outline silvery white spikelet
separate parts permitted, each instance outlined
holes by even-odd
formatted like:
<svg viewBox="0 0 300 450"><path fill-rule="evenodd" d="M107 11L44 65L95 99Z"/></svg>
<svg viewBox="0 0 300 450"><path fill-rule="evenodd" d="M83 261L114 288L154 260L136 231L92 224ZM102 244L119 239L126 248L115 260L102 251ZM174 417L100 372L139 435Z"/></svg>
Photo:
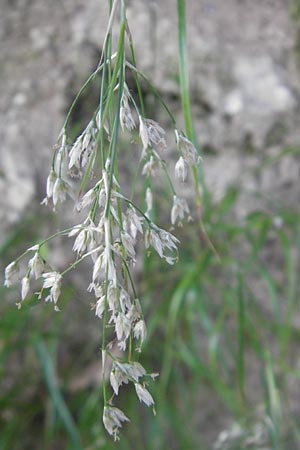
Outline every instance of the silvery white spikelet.
<svg viewBox="0 0 300 450"><path fill-rule="evenodd" d="M48 272L43 274L44 281L43 285L43 289L49 288L52 287L61 280L61 275L57 272Z"/></svg>
<svg viewBox="0 0 300 450"><path fill-rule="evenodd" d="M102 318L103 314L105 310L105 295L103 295L103 296L99 298L96 304L96 308L95 315L99 317L100 318Z"/></svg>
<svg viewBox="0 0 300 450"><path fill-rule="evenodd" d="M142 159L147 154L146 151L149 145L150 145L154 148L160 149L164 149L166 146L166 142L164 137L165 133L164 129L156 122L154 120L142 118L143 117L139 116L139 120L140 124L139 132L140 136L143 146Z"/></svg>
<svg viewBox="0 0 300 450"><path fill-rule="evenodd" d="M53 201L53 205L56 206L57 204L62 203L66 200L66 196L68 191L68 186L66 182L64 181L59 177L56 180L53 187L53 196L52 194Z"/></svg>
<svg viewBox="0 0 300 450"><path fill-rule="evenodd" d="M52 168L47 178L46 187L46 194L48 198L51 198L53 194L54 183L55 183L57 176L56 178L55 172Z"/></svg>
<svg viewBox="0 0 300 450"><path fill-rule="evenodd" d="M5 279L4 286L9 287L19 281L19 268L18 264L14 261L8 265L5 270Z"/></svg>
<svg viewBox="0 0 300 450"><path fill-rule="evenodd" d="M67 137L64 131L61 141L61 143L56 153L53 165L53 169L55 170L56 174L59 174L59 178L62 171L63 171L66 166L68 154L67 149L66 143Z"/></svg>
<svg viewBox="0 0 300 450"><path fill-rule="evenodd" d="M153 398L147 389L139 383L135 383L135 389L138 397L140 401L141 402L145 403L147 406L151 406L154 405L154 401Z"/></svg>
<svg viewBox="0 0 300 450"><path fill-rule="evenodd" d="M133 118L129 104L129 93L127 85L125 83L121 102L120 113L120 122L123 132L126 127L128 131L132 131L135 127L135 122Z"/></svg>
<svg viewBox="0 0 300 450"><path fill-rule="evenodd" d="M128 422L129 420L126 416L120 409L115 407L106 406L104 407L103 416L103 423L105 428L109 434L114 436L115 441L119 440L119 430L122 426L122 422Z"/></svg>
<svg viewBox="0 0 300 450"><path fill-rule="evenodd" d="M21 283L21 297L23 301L27 296L30 288L30 281L28 276L24 276Z"/></svg>
<svg viewBox="0 0 300 450"><path fill-rule="evenodd" d="M134 381L138 381L140 377L144 377L142 376L146 375L146 371L142 365L140 363L136 362L130 362L132 363L128 364L127 372L128 374Z"/></svg>
<svg viewBox="0 0 300 450"><path fill-rule="evenodd" d="M80 160L82 153L83 149L82 148L82 135L80 135L76 140L71 149L69 153L69 169L70 169L74 166L78 168L80 167Z"/></svg>
<svg viewBox="0 0 300 450"><path fill-rule="evenodd" d="M164 252L166 249L172 252L177 250L177 245L180 241L176 238L170 233L157 227L154 229L150 229L146 230L145 235L145 246L147 250L151 245L159 255L162 258L169 264L173 265L176 262L177 258L172 257L165 254Z"/></svg>
<svg viewBox="0 0 300 450"><path fill-rule="evenodd" d="M134 246L135 242L134 238L127 233L125 232L121 232L121 237L122 243L126 251L130 257L134 258L135 256L135 250Z"/></svg>
<svg viewBox="0 0 300 450"><path fill-rule="evenodd" d="M112 370L111 369L110 376L110 384L113 390L115 395L118 395L120 386L122 385L122 382L118 382L120 381L117 379L116 372ZM126 377L126 380L128 383L127 379ZM122 373L121 375L123 375Z"/></svg>
<svg viewBox="0 0 300 450"><path fill-rule="evenodd" d="M149 241L152 246L156 251L161 258L163 258L163 244L158 233L152 229L150 231L150 236Z"/></svg>
<svg viewBox="0 0 300 450"><path fill-rule="evenodd" d="M119 294L119 304L121 309L124 314L132 308L132 304L129 293L125 290L126 289L121 288Z"/></svg>
<svg viewBox="0 0 300 450"><path fill-rule="evenodd" d="M174 226L177 221L177 219L181 220L184 219L185 214L189 214L189 208L187 203L185 199L181 199L174 195L173 200L173 206L171 212L171 222Z"/></svg>
<svg viewBox="0 0 300 450"><path fill-rule="evenodd" d="M118 341L125 341L128 339L131 329L131 325L130 321L126 315L120 312L117 317L116 319L115 328L116 334Z"/></svg>
<svg viewBox="0 0 300 450"><path fill-rule="evenodd" d="M186 181L187 177L187 164L182 156L178 159L178 160L175 166L175 177L179 180L184 183Z"/></svg>
<svg viewBox="0 0 300 450"><path fill-rule="evenodd" d="M182 153L184 160L190 165L198 164L201 160L201 158L198 153L193 143L188 139L184 136L177 131L179 130L175 130L175 135L177 144L179 148L179 149Z"/></svg>
<svg viewBox="0 0 300 450"><path fill-rule="evenodd" d="M142 174L147 176L150 177L154 177L156 176L158 171L160 168L160 162L152 156L151 156L149 161L146 162L142 170Z"/></svg>
<svg viewBox="0 0 300 450"><path fill-rule="evenodd" d="M135 324L133 331L134 338L141 341L142 344L145 339L147 334L147 332L146 325L144 320L142 319Z"/></svg>
<svg viewBox="0 0 300 450"><path fill-rule="evenodd" d="M117 284L117 276L116 267L113 259L112 256L111 250L106 247L105 248L104 254L105 260L105 265L107 269L108 273L108 280L112 282L114 286L115 288Z"/></svg>
<svg viewBox="0 0 300 450"><path fill-rule="evenodd" d="M40 278L44 270L45 266L45 264L43 260L38 251L34 254L34 255L29 261L28 265L34 275L36 279Z"/></svg>
<svg viewBox="0 0 300 450"><path fill-rule="evenodd" d="M115 323L117 315L118 314L119 308L118 298L116 293L116 289L113 283L111 281L108 286L107 293L107 300L109 308L109 309L112 313L112 318Z"/></svg>
<svg viewBox="0 0 300 450"><path fill-rule="evenodd" d="M95 188L92 188L83 196L81 201L77 207L78 211L79 211L82 209L84 209L91 206L94 202L96 198L96 193Z"/></svg>
<svg viewBox="0 0 300 450"><path fill-rule="evenodd" d="M143 146L143 151L145 151L147 149L150 142L146 124L145 124L144 120L140 115L139 117L139 125L140 123L139 129L139 133Z"/></svg>
<svg viewBox="0 0 300 450"><path fill-rule="evenodd" d="M112 369L110 375L110 383L112 387L115 394L116 395L118 395L120 386L122 386L122 384L128 384L129 381L128 374L124 366L124 364L119 364L121 363L114 362L112 366Z"/></svg>
<svg viewBox="0 0 300 450"><path fill-rule="evenodd" d="M52 302L56 304L60 295L61 283L62 275L57 272L49 272L43 274L44 281L43 285L43 289L50 288L50 295L47 296L46 301L48 301Z"/></svg>
<svg viewBox="0 0 300 450"><path fill-rule="evenodd" d="M80 231L76 238L74 242L73 248L72 248L75 253L76 251L79 255L80 254L86 250L87 244L87 233L85 229L84 229Z"/></svg>
<svg viewBox="0 0 300 450"><path fill-rule="evenodd" d="M84 133L84 135L82 143L82 150L83 152L87 149L91 142L92 137L91 130L91 122L86 129Z"/></svg>
<svg viewBox="0 0 300 450"><path fill-rule="evenodd" d="M127 228L129 228L130 233L135 240L138 232L143 235L143 223L144 219L137 214L137 213L132 206L127 210L126 219Z"/></svg>
<svg viewBox="0 0 300 450"><path fill-rule="evenodd" d="M126 384L130 381L138 382L140 378L146 375L146 371L140 363L136 362L132 362L122 363L118 361L114 361L112 367L110 378L110 382L115 394L118 395L119 389L122 384Z"/></svg>
<svg viewBox="0 0 300 450"><path fill-rule="evenodd" d="M120 122L123 132L126 127L129 131L132 131L135 127L135 123L129 107L121 106L120 111Z"/></svg>
<svg viewBox="0 0 300 450"><path fill-rule="evenodd" d="M159 235L164 247L167 248L172 251L176 251L177 250L177 246L180 242L174 235L167 231L162 229L159 229Z"/></svg>
<svg viewBox="0 0 300 450"><path fill-rule="evenodd" d="M104 261L104 255L102 252L97 258L94 263L93 267L93 271L92 278L93 282L96 282L99 278L99 276L102 270L105 270L103 263Z"/></svg>
<svg viewBox="0 0 300 450"><path fill-rule="evenodd" d="M177 261L178 263L178 257L174 258L176 257L166 256L164 258L166 262L170 265L174 265Z"/></svg>
<svg viewBox="0 0 300 450"><path fill-rule="evenodd" d="M150 143L155 146L164 147L165 145L165 141L164 137L165 135L165 131L158 123L151 119L144 119L144 126L146 127L148 136L149 142Z"/></svg>

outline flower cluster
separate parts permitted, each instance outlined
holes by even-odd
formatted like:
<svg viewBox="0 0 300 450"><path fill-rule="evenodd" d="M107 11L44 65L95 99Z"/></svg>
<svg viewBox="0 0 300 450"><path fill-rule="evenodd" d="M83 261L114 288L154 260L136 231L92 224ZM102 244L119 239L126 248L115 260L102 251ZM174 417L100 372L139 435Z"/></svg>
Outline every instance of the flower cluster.
<svg viewBox="0 0 300 450"><path fill-rule="evenodd" d="M5 269L5 285L10 286L21 279L21 303L29 295L31 279L41 279L39 298L52 303L55 310L59 312L59 299L64 275L87 258L91 260L92 268L87 288L95 297L94 307L95 315L103 321L102 345L103 389L104 404L103 422L108 433L118 440L118 432L123 423L129 420L124 413L113 405L113 398L108 401L105 374L107 359L111 359L110 384L115 397L123 384L133 383L138 399L146 405L154 408L154 400L147 388L147 377L154 379L157 374L149 374L136 359L148 334L141 304L131 274L139 247L143 244L147 251L153 250L168 264L173 264L178 260L177 247L180 241L172 234L152 221L153 197L152 186L159 172L163 172L169 181L173 198L173 204L170 211L172 225L180 224L185 217L189 217L189 208L186 201L177 195L167 168L166 162L162 155L167 145L165 131L157 122L142 115L129 91L122 75L127 61L123 60L123 64L111 75L112 85L102 85L99 106L87 126L74 142L69 141L66 122L55 147L51 170L47 180L45 204L51 203L55 209L69 197L75 201L76 209L85 216L81 223L54 235L64 235L73 241L74 262L61 273L42 258L41 248L51 237L29 249ZM138 139L135 129L138 123L141 148L139 170L147 179L145 194L145 208L136 204L133 199L126 196L118 178L118 159L117 154L119 125L123 132L130 133L134 141ZM186 182L189 167L199 163L199 158L196 147L181 133L175 128L175 134L179 157L175 167L175 177L182 182ZM26 271L20 278L19 259L29 257ZM109 70L108 60L104 60L99 70ZM87 182L95 182L86 190Z"/></svg>

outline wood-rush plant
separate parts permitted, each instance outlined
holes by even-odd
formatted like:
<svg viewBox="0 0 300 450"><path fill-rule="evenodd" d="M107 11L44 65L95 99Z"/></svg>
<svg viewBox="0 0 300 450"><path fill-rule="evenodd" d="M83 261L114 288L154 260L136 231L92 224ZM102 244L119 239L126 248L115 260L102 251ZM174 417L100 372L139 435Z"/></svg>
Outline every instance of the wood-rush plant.
<svg viewBox="0 0 300 450"><path fill-rule="evenodd" d="M140 84L140 77L147 83L164 107L172 122L179 156L175 168L175 176L184 183L188 172L192 170L199 198L198 168L199 160L198 152L192 142L178 129L174 118L154 87L136 67L134 50L126 15L125 0L110 1L110 15L102 53L98 66L83 85L70 108L56 144L51 169L47 181L45 204L52 204L55 209L69 197L75 199L76 209L85 212L85 218L82 223L59 232L27 250L5 269L5 285L9 286L21 279L21 304L28 295L32 278L41 279L39 298L52 303L57 311L64 274L75 268L86 258L91 258L93 267L87 289L95 295L95 313L102 321L102 379L104 404L103 422L107 432L117 440L122 423L129 420L121 410L114 406L115 397L123 384L133 383L139 400L154 409L154 401L147 388L149 379L154 379L158 374L148 373L137 360L146 336L146 326L141 305L131 273L136 257L136 243L143 238L146 249L153 248L167 264L176 263L178 239L172 234L153 222L151 213L153 205L151 179L156 176L159 168L167 178L172 192L171 225L176 225L189 215L189 209L186 201L178 196L172 183L163 153L166 146L165 131L157 122L144 116L144 107ZM133 139L139 140L141 149L138 171L148 179L145 197L146 210L135 202L134 188L130 199L125 195L118 178L118 166L119 134L126 130L132 134ZM84 90L99 75L101 79L99 105L82 133L72 142L68 134L69 122L77 102ZM74 240L73 248L75 261L61 273L44 261L40 249L49 241L62 234ZM133 72L140 101L136 102L126 84L126 71ZM112 26L117 16L121 18L116 51L113 52ZM29 257L26 272L20 275L19 260ZM107 367L111 367L109 379L113 394L109 394L106 379ZM126 60L125 53L126 37L131 55L131 63ZM119 347L118 355L114 354L113 342ZM113 340L109 328L115 329ZM87 190L87 182L95 184ZM100 177L96 179L95 174L100 171ZM135 130L139 129L139 139Z"/></svg>

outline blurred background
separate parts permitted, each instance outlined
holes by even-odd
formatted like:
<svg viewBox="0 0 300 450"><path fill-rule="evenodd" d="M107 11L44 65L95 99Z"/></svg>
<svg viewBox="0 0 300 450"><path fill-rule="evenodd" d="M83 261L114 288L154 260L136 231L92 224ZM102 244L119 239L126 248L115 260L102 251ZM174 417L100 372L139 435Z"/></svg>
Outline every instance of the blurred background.
<svg viewBox="0 0 300 450"><path fill-rule="evenodd" d="M180 261L175 267L168 268L154 255L139 261L134 275L148 322L148 336L141 359L146 368L160 373L160 377L149 387L156 400L157 415L139 404L134 392L124 389L117 403L132 420L124 428L120 443L114 444L103 431L100 368L101 324L89 307L92 300L86 290L90 278L88 266L69 276L63 290L60 314L33 297L25 302L20 312L15 306L20 296L18 289L0 287L0 450L132 449L165 450L293 450L300 449L300 315L299 310L300 220L300 0L187 0L187 24L191 99L197 137L203 152L203 165L207 189L203 218L208 234L220 257L221 263L199 236L195 222L174 231L181 242ZM51 233L75 221L72 205L55 214L40 204L51 162L53 146L73 98L98 61L107 24L107 2L103 0L0 0L0 90L0 248L1 270L25 249ZM178 79L177 20L176 1L128 1L128 18L134 41L138 66L148 75L183 128ZM72 118L72 133L76 136L90 118L98 99L97 82L83 97ZM71 248L58 238L51 248L52 259L58 270L66 267L72 259ZM168 120L147 87L142 85L148 115L168 129ZM163 227L169 227L168 200L160 185L157 213ZM124 155L124 183L131 178L133 167ZM192 184L190 179L183 191L193 212ZM168 157L175 153L174 138L169 137Z"/></svg>

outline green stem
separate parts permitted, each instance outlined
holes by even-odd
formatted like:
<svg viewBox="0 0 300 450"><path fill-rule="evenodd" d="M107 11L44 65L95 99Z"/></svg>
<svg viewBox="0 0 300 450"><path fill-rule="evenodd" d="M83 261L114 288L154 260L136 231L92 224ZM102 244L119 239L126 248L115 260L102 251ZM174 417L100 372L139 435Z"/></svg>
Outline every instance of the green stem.
<svg viewBox="0 0 300 450"><path fill-rule="evenodd" d="M101 249L101 245L100 247L98 247L85 254L80 258L73 263L66 269L61 273L61 276L63 276L78 265L79 264L87 257L100 250Z"/></svg>
<svg viewBox="0 0 300 450"><path fill-rule="evenodd" d="M137 71L134 71L134 73L138 94L139 100L142 112L143 118L145 114L145 112L143 97L141 87ZM136 67L136 62L134 48L133 44L132 37L128 24L127 20L126 23L126 31L129 41L130 48L132 61L134 67Z"/></svg>
<svg viewBox="0 0 300 450"><path fill-rule="evenodd" d="M178 39L179 61L180 92L186 132L188 139L193 142L198 149L199 149L197 142L193 123L189 90L188 60L187 52L186 33L186 19L185 0L177 0L178 30ZM206 194L206 188L201 166L199 168L195 166L193 168L193 173L197 198L201 205L201 195L199 187L199 174L201 183L204 194Z"/></svg>
<svg viewBox="0 0 300 450"><path fill-rule="evenodd" d="M146 81L149 86L151 91L158 99L166 111L170 118L175 129L177 129L176 119L175 118L166 104L159 92L147 77L133 65L126 61L126 66L135 72L142 78Z"/></svg>
<svg viewBox="0 0 300 450"><path fill-rule="evenodd" d="M180 80L181 98L185 124L187 136L191 141L195 142L195 137L192 117L189 91L188 68L188 63L186 43L186 21L185 4L185 0L177 0L178 29L179 59L179 74Z"/></svg>
<svg viewBox="0 0 300 450"><path fill-rule="evenodd" d="M50 236L44 240L37 244L39 248L43 246L44 244L58 236L66 234L73 230L73 227L70 228L66 229L65 229L54 234ZM25 256L29 253L34 251L36 251L29 248L14 260L16 264L18 262ZM39 251L39 250L40 249L36 250Z"/></svg>
<svg viewBox="0 0 300 450"><path fill-rule="evenodd" d="M124 88L124 37L125 23L123 20L121 24L119 43L118 46L118 51L117 60L112 79L113 81L116 77L117 72L119 72L119 84L118 95L117 112L115 116L113 131L109 154L110 162L110 177L108 190L106 204L105 217L108 217L109 213L109 209L110 199L113 181L114 169L115 162L117 153L117 143L120 120L119 114L121 102L122 97ZM110 101L106 106L109 106ZM113 92L113 90L110 91Z"/></svg>
<svg viewBox="0 0 300 450"><path fill-rule="evenodd" d="M112 139L110 145L108 158L110 159L110 174L105 211L105 219L108 223L108 227L110 228L110 200L112 188L115 165L117 150L117 142L120 118L119 117L119 113L124 86L124 41L125 19L125 5L123 1L121 1L121 18L120 33L118 45L116 62L111 79L109 81L109 90L103 116L101 119L101 129L103 125L107 114L111 111L112 103L112 97L114 92L116 80L119 73L118 101L112 134ZM102 335L102 380L104 405L107 405L107 399L105 373L106 340L107 311L108 307L107 301L108 287L108 266L106 267L105 282L105 305L103 318ZM106 228L106 233L109 233Z"/></svg>
<svg viewBox="0 0 300 450"><path fill-rule="evenodd" d="M103 65L102 63L88 78L82 86L74 99L68 112L61 131L60 136L61 136L63 132L66 128L72 113L80 97L84 91L91 81L93 81L97 74L100 73L103 68L104 63Z"/></svg>
<svg viewBox="0 0 300 450"><path fill-rule="evenodd" d="M188 62L186 36L186 17L185 0L177 0L178 30L179 69L180 87L181 100L187 137L199 150L197 143L192 117L191 104L189 90ZM196 199L196 204L198 215L198 223L201 236L208 246L220 261L220 258L213 245L205 229L202 218L203 213L201 189L202 187L203 194L204 206L206 206L208 195L203 172L202 165L193 165L192 169L193 175Z"/></svg>

